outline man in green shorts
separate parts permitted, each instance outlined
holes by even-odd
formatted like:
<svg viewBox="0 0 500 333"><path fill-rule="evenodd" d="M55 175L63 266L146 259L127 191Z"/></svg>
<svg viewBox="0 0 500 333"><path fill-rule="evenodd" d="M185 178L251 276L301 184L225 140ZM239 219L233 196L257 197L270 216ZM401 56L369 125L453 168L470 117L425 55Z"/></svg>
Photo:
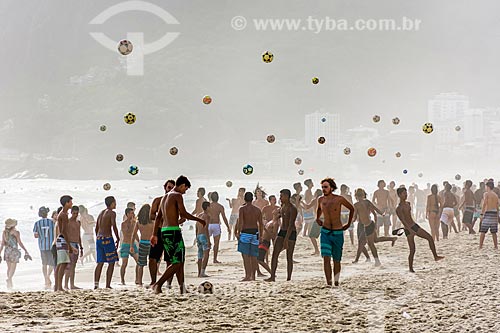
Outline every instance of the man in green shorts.
<svg viewBox="0 0 500 333"><path fill-rule="evenodd" d="M339 286L339 279L341 268L341 262L344 239L344 231L348 229L351 225L354 213L354 207L347 199L342 196L332 194L338 188L332 178L327 178L321 181L323 196L318 199L317 218L316 222L322 227L320 236L321 252L324 262L324 271L328 287L332 285L332 274L331 261L333 258L334 266L333 270L334 276L334 282L335 286ZM349 211L349 218L346 225L342 225L340 213L342 206L346 207ZM324 221L320 219L323 213Z"/></svg>
<svg viewBox="0 0 500 333"><path fill-rule="evenodd" d="M180 219L187 219L199 222L204 226L207 222L188 213L184 205L182 195L192 186L187 177L181 175L176 180L174 189L161 199L160 209L156 218L154 231L151 240L151 245L156 245L158 241L157 233L161 223L163 220L161 231L163 245L165 252L165 259L169 264L166 270L160 279L152 287L156 295L159 294L164 283L176 274L179 282L181 293L185 293L184 280L184 272L185 248L180 227L179 226Z"/></svg>

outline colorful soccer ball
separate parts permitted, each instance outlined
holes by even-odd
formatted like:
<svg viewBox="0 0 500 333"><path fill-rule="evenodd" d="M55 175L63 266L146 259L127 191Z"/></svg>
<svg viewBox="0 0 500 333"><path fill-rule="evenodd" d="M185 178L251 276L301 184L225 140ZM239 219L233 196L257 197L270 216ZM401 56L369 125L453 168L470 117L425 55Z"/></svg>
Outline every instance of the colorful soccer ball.
<svg viewBox="0 0 500 333"><path fill-rule="evenodd" d="M368 156L373 157L377 154L377 150L375 148L371 147L372 148L369 148L367 152Z"/></svg>
<svg viewBox="0 0 500 333"><path fill-rule="evenodd" d="M305 174L304 173L304 170L300 169L299 171L298 169L298 174L301 175Z"/></svg>
<svg viewBox="0 0 500 333"><path fill-rule="evenodd" d="M172 149L171 147L169 151L170 153L170 154L174 156L177 155L178 151L178 148L174 147L172 147Z"/></svg>
<svg viewBox="0 0 500 333"><path fill-rule="evenodd" d="M322 123L326 122L326 118L324 116L321 120L321 122L324 122Z"/></svg>
<svg viewBox="0 0 500 333"><path fill-rule="evenodd" d="M128 173L132 175L137 175L139 171L139 168L137 166L133 165L130 165L128 169Z"/></svg>
<svg viewBox="0 0 500 333"><path fill-rule="evenodd" d="M105 191L109 191L111 189L111 185L109 183L105 183L103 186L103 188Z"/></svg>
<svg viewBox="0 0 500 333"><path fill-rule="evenodd" d="M118 47L118 51L123 55L127 55L131 53L133 49L133 46L131 42L127 40L121 40L119 43Z"/></svg>
<svg viewBox="0 0 500 333"><path fill-rule="evenodd" d="M380 120L380 116L376 115L374 115L372 119L374 121L372 122L378 123Z"/></svg>
<svg viewBox="0 0 500 333"><path fill-rule="evenodd" d="M425 123L422 127L423 132L427 134L429 134L433 132L433 124L431 123Z"/></svg>
<svg viewBox="0 0 500 333"><path fill-rule="evenodd" d="M297 157L294 161L294 162L296 165L300 165L302 163L302 159Z"/></svg>
<svg viewBox="0 0 500 333"><path fill-rule="evenodd" d="M274 143L275 141L275 136L273 135L268 135L266 140L267 140L268 143Z"/></svg>
<svg viewBox="0 0 500 333"><path fill-rule="evenodd" d="M212 98L209 96L207 95L203 97L203 103L207 105L211 103L212 102Z"/></svg>
<svg viewBox="0 0 500 333"><path fill-rule="evenodd" d="M403 172L403 174L407 174L408 172L408 170L404 169Z"/></svg>
<svg viewBox="0 0 500 333"><path fill-rule="evenodd" d="M226 185L228 188L232 187L233 183L231 181L227 181L226 184Z"/></svg>
<svg viewBox="0 0 500 333"><path fill-rule="evenodd" d="M318 138L318 142L319 144L323 144L327 141L326 140L325 138L321 136L321 137Z"/></svg>
<svg viewBox="0 0 500 333"><path fill-rule="evenodd" d="M456 131L460 131L461 129L461 127L457 125L455 128Z"/></svg>
<svg viewBox="0 0 500 333"><path fill-rule="evenodd" d="M243 173L246 175L251 175L253 172L253 167L250 165L248 164L243 167Z"/></svg>
<svg viewBox="0 0 500 333"><path fill-rule="evenodd" d="M117 159L115 160L119 162L123 161L124 157L122 154L117 154L115 158Z"/></svg>
<svg viewBox="0 0 500 333"><path fill-rule="evenodd" d="M262 54L262 59L265 63L269 63L273 61L274 56L270 51L266 51L266 52Z"/></svg>
<svg viewBox="0 0 500 333"><path fill-rule="evenodd" d="M125 123L130 124L134 124L136 120L136 117L134 113L128 112L130 113L128 113L124 115L124 119Z"/></svg>
<svg viewBox="0 0 500 333"><path fill-rule="evenodd" d="M399 152L398 152L394 155L398 158L402 157L401 156L401 153Z"/></svg>
<svg viewBox="0 0 500 333"><path fill-rule="evenodd" d="M206 281L205 281L201 283L198 288L199 293L206 294L213 294L213 286L210 282Z"/></svg>
<svg viewBox="0 0 500 333"><path fill-rule="evenodd" d="M312 83L316 85L317 84L319 83L319 78L315 77L312 78Z"/></svg>
<svg viewBox="0 0 500 333"><path fill-rule="evenodd" d="M101 125L100 127L100 131L104 131L103 132L107 130L107 129L106 125Z"/></svg>
<svg viewBox="0 0 500 333"><path fill-rule="evenodd" d="M351 153L351 149L349 147L345 147L343 151L345 155L349 155Z"/></svg>
<svg viewBox="0 0 500 333"><path fill-rule="evenodd" d="M400 119L397 117L396 117L392 119L392 123L395 125L398 125L400 123Z"/></svg>
<svg viewBox="0 0 500 333"><path fill-rule="evenodd" d="M459 174L458 173L455 177L455 181L456 179L457 181L461 179L461 175Z"/></svg>

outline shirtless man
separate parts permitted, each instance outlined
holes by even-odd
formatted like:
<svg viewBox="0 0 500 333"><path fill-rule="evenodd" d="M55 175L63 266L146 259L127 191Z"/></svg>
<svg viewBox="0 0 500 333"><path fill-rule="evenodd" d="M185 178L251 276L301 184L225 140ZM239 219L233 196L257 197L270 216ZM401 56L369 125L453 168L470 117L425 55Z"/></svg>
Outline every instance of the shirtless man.
<svg viewBox="0 0 500 333"><path fill-rule="evenodd" d="M218 192L212 192L211 195L212 202L208 211L210 216L210 222L208 226L209 237L213 237L214 241L214 250L213 248L214 257L213 264L220 263L217 259L219 249L219 245L222 231L221 230L221 226L220 217L221 215L228 231L231 230L230 229L224 208L221 204L218 203L219 197Z"/></svg>
<svg viewBox="0 0 500 333"><path fill-rule="evenodd" d="M257 259L259 252L259 235L262 235L263 224L262 221L262 210L252 204L253 198L253 194L250 192L246 192L244 196L245 203L239 210L239 217L235 232L238 239L238 250L242 255L245 272L245 277L240 281L255 281L255 277L258 263L257 264Z"/></svg>
<svg viewBox="0 0 500 333"><path fill-rule="evenodd" d="M482 209L482 201L484 196L485 190L485 182L480 182L479 187L474 193L475 204L476 206L472 224L474 227L475 222L480 218L480 213Z"/></svg>
<svg viewBox="0 0 500 333"><path fill-rule="evenodd" d="M397 229L400 227L400 223L397 217L396 210L397 205L398 203L398 199L396 191L395 186L396 185L394 181L391 181L388 186L389 196L389 218L391 219L393 230Z"/></svg>
<svg viewBox="0 0 500 333"><path fill-rule="evenodd" d="M137 216L137 222L134 228L133 235L140 233L139 250L138 254L137 269L137 275L138 275L136 283L142 286L143 284L143 272L144 268L148 263L148 258L150 251L151 246L150 241L154 228L154 224L150 218L150 212L151 208L149 204L146 204L141 207Z"/></svg>
<svg viewBox="0 0 500 333"><path fill-rule="evenodd" d="M473 217L475 209L476 204L474 194L471 189L472 185L472 180L466 180L465 185L465 189L462 202L459 207L459 209L463 209L463 219L462 221L468 230L470 234L475 234L473 227Z"/></svg>
<svg viewBox="0 0 500 333"><path fill-rule="evenodd" d="M388 214L389 210L389 191L385 189L386 184L384 180L378 180L378 189L374 192L372 200L374 205L383 213L377 216L377 235L381 235L379 231L381 226L385 227L384 228L384 236L388 237L391 224L391 222Z"/></svg>
<svg viewBox="0 0 500 333"><path fill-rule="evenodd" d="M97 263L94 275L94 289L98 289L101 274L104 263L108 264L106 275L106 288L111 289L111 282L115 264L118 260L117 248L120 242L119 233L116 223L116 214L113 209L116 209L116 201L114 197L110 196L105 198L106 209L101 212L98 217L95 230L96 238ZM112 234L112 229L116 238L116 243L114 240Z"/></svg>
<svg viewBox="0 0 500 333"><path fill-rule="evenodd" d="M339 194L352 204L353 203L351 194L349 193L349 189L348 185L342 184L340 188L341 193ZM342 206L341 209L341 221L343 225L347 224L348 222L349 214L350 212L346 207ZM354 245L354 223L352 223L348 229L351 245Z"/></svg>
<svg viewBox="0 0 500 333"><path fill-rule="evenodd" d="M74 252L70 254L70 262L67 266L65 272L65 289L81 289L75 286L75 274L76 264L78 261L79 254L78 253L78 248L80 251L80 256L83 256L83 251L82 242L80 234L80 222L77 220L79 212L79 206L73 206L71 210L71 217L69 220L67 233L69 242L73 248L77 249L76 253ZM68 282L70 282L70 286L68 287Z"/></svg>
<svg viewBox="0 0 500 333"><path fill-rule="evenodd" d="M81 227L83 230L82 243L84 246L84 256L80 259L82 262L86 259L90 262L92 256L94 263L96 260L96 249L95 247L96 245L93 234L94 236L95 221L93 216L89 214L87 208L82 205L79 206L80 213L80 217Z"/></svg>
<svg viewBox="0 0 500 333"><path fill-rule="evenodd" d="M162 292L162 287L164 283L175 275L177 275L181 293L185 293L184 278L185 248L179 223L183 219L187 219L199 222L205 226L205 221L190 214L186 210L183 200L182 195L190 188L191 184L187 177L180 175L175 182L175 186L161 201L160 206L155 223L155 229L151 238L151 244L154 245L158 244L157 232L162 224L161 231L163 244L165 252L166 260L169 264L162 276L152 287L155 293L158 294Z"/></svg>
<svg viewBox="0 0 500 333"><path fill-rule="evenodd" d="M282 224L280 230L276 238L273 251L271 263L271 276L264 281L270 282L274 282L276 277L276 273L278 262L279 253L284 249L286 250L287 260L287 281L291 280L293 268L293 255L297 234L295 223L297 215L297 208L290 202L291 192L287 189L280 190Z"/></svg>
<svg viewBox="0 0 500 333"><path fill-rule="evenodd" d="M392 242L393 247L398 237L378 237L375 233L375 222L370 219L370 215L372 213L376 222L377 214L384 215L373 203L366 199L366 192L360 188L356 190L355 196L357 201L354 205L355 211L353 221L357 219L364 229L363 236L358 241L358 249L355 263L358 260L366 243L367 243L375 260L375 266L381 266L380 259L379 261L377 250L374 243L388 241Z"/></svg>
<svg viewBox="0 0 500 333"><path fill-rule="evenodd" d="M402 187L397 189L397 193L400 200L400 202L396 210L398 217L403 225L410 251L408 259L409 265L409 271L414 273L413 262L416 249L415 242L415 236L417 236L425 239L429 242L429 246L433 254L435 261L439 261L445 258L442 256L438 256L436 250L435 244L433 240L431 235L417 224L415 222L412 217L411 212L411 208L410 204L406 200L408 194L406 188Z"/></svg>
<svg viewBox="0 0 500 333"><path fill-rule="evenodd" d="M304 185L308 188L305 191L304 196L304 200L307 204L311 202L314 198L313 194L312 189L314 186L314 184L312 180L310 179L308 179L304 181Z"/></svg>
<svg viewBox="0 0 500 333"><path fill-rule="evenodd" d="M138 250L135 243L136 239L138 240L138 237L136 233L134 233L136 225L135 219L134 208L126 208L125 213L126 219L122 222L121 226L122 242L120 249L120 256L122 260L122 265L120 270L121 284L125 286L125 278L126 270L128 263L129 256L133 257L136 263L138 262ZM138 267L136 264L136 272L135 281L138 285Z"/></svg>
<svg viewBox="0 0 500 333"><path fill-rule="evenodd" d="M197 260L198 268L198 277L210 277L206 273L206 269L208 262L209 258L209 254L211 245L210 240L208 233L208 226L210 219L208 212L210 206L209 202L206 201L202 203L202 208L203 212L197 216L208 223L204 225L198 222L196 224L196 239L198 250L198 262Z"/></svg>
<svg viewBox="0 0 500 333"><path fill-rule="evenodd" d="M195 203L195 208L192 212L191 214L196 216L199 214L203 213L202 204L203 202L207 201L204 197L204 196L206 192L205 188L201 187L197 189L197 199Z"/></svg>
<svg viewBox="0 0 500 333"><path fill-rule="evenodd" d="M273 212L280 207L276 205L277 201L276 197L274 195L270 195L269 198L269 205L266 206L262 209L263 221L265 223L273 220Z"/></svg>
<svg viewBox="0 0 500 333"><path fill-rule="evenodd" d="M498 249L497 235L498 229L498 218L499 198L494 191L494 183L489 181L486 185L486 191L483 198L482 210L480 226L480 239L479 248L482 249L486 233L489 231L491 232L494 246L495 249Z"/></svg>
<svg viewBox="0 0 500 333"><path fill-rule="evenodd" d="M62 284L63 277L67 266L71 261L69 255L74 252L78 253L78 250L71 246L68 233L69 225L68 212L73 205L71 196L65 195L60 198L60 202L62 206L62 209L57 217L56 235L58 235L55 241L57 252L57 264L55 272L55 282L54 291L64 291Z"/></svg>
<svg viewBox="0 0 500 333"><path fill-rule="evenodd" d="M275 239L280 225L281 211L279 207L275 207L277 208L272 212L273 216L272 220L265 223L263 230L263 234L259 243L259 254L257 260L260 265L270 273L271 273L271 269L265 261L268 252L270 247L271 241Z"/></svg>
<svg viewBox="0 0 500 333"><path fill-rule="evenodd" d="M415 190L416 206L416 220L419 221L425 221L426 205L426 200L427 198L424 191L419 189L417 184L414 185Z"/></svg>
<svg viewBox="0 0 500 333"><path fill-rule="evenodd" d="M335 287L339 285L339 280L341 269L341 262L344 239L344 231L350 227L354 214L354 207L348 200L341 196L332 193L338 188L336 184L332 178L326 178L321 181L321 187L323 192L323 196L319 198L316 223L322 226L320 239L321 247L321 255L323 258L323 264L326 281L328 286L332 286L332 273L331 260L333 259L334 265L333 270ZM343 205L349 210L349 218L346 225L342 225L340 213ZM320 219L323 214L324 221Z"/></svg>
<svg viewBox="0 0 500 333"><path fill-rule="evenodd" d="M293 184L293 187L295 191L291 198L292 198L291 202L297 209L297 217L295 223L299 234L302 229L303 223L303 212L302 208L300 204L303 198L301 193L303 188L302 187L301 183L298 182Z"/></svg>
<svg viewBox="0 0 500 333"><path fill-rule="evenodd" d="M443 235L443 240L448 238L449 225L454 229L455 233L459 233L457 229L454 222L454 207L458 204L455 195L451 193L452 185L446 182L444 191L442 195L443 201L441 218L440 218Z"/></svg>
<svg viewBox="0 0 500 333"><path fill-rule="evenodd" d="M151 246L149 256L149 269L151 280L151 286L156 283L157 277L159 271L159 267L161 263L161 257L164 252L161 237L161 230L158 230L156 235L158 239L158 245L154 246L152 243ZM153 223L155 222L160 205L161 200L164 196L161 196L154 199L151 205L150 214L150 218ZM175 180L167 180L163 186L165 193L165 195L174 188L175 184Z"/></svg>
<svg viewBox="0 0 500 333"><path fill-rule="evenodd" d="M229 223L230 230L229 231L229 241L234 240L236 240L235 233L235 227L238 219L239 209L244 203L244 194L246 190L245 188L239 188L237 198L230 199L226 199L228 202L231 209L231 213Z"/></svg>

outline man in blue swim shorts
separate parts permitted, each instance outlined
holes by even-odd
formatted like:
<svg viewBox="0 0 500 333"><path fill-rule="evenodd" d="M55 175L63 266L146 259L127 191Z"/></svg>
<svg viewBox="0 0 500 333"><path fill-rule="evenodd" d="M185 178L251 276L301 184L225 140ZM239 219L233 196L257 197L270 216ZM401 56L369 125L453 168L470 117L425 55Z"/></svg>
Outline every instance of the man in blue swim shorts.
<svg viewBox="0 0 500 333"><path fill-rule="evenodd" d="M338 187L332 178L327 178L321 181L323 196L319 198L317 213L317 218L316 222L322 227L320 236L321 254L323 258L325 275L328 287L332 285L332 275L331 260L333 259L334 265L333 270L335 287L339 285L339 279L341 268L341 263L344 240L344 231L351 226L354 213L354 207L349 201L342 196L332 194ZM341 213L342 205L349 210L349 216L348 223L343 226L341 219ZM320 219L323 214L324 221Z"/></svg>

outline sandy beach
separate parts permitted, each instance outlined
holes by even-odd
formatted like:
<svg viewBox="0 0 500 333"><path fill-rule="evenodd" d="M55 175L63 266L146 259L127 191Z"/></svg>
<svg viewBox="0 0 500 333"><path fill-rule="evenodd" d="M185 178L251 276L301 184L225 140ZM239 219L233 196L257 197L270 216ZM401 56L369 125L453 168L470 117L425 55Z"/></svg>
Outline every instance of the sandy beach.
<svg viewBox="0 0 500 333"><path fill-rule="evenodd" d="M286 259L282 253L276 284L261 281L247 283L238 282L243 276L242 263L234 242L223 242L220 257L224 264L209 264L207 271L215 289L213 295L201 295L195 289L204 279L195 278L195 248L189 249L186 264L186 277L189 293L180 296L175 279L172 290L165 290L164 294L155 296L149 289L118 285L119 273L116 269L113 281L114 290L84 290L65 293L41 292L14 292L1 294L0 328L1 332L166 332L218 332L222 331L313 332L464 332L471 331L496 332L500 330L500 323L496 320L500 302L495 291L499 284L497 278L500 254L494 250L489 235L484 250L478 250L478 236L461 233L438 243L438 251L447 258L438 264L433 260L426 241L417 238L416 274L407 273L407 244L403 235L392 249L388 243L377 244L383 267L377 268L371 263L352 264L355 248L346 242L344 249L343 268L340 288L326 288L323 276L321 256L310 256L312 248L307 238L298 237L293 278L291 282L285 282ZM93 265L78 266L76 282L79 286L91 287ZM126 281L133 281L133 266L129 266Z"/></svg>

